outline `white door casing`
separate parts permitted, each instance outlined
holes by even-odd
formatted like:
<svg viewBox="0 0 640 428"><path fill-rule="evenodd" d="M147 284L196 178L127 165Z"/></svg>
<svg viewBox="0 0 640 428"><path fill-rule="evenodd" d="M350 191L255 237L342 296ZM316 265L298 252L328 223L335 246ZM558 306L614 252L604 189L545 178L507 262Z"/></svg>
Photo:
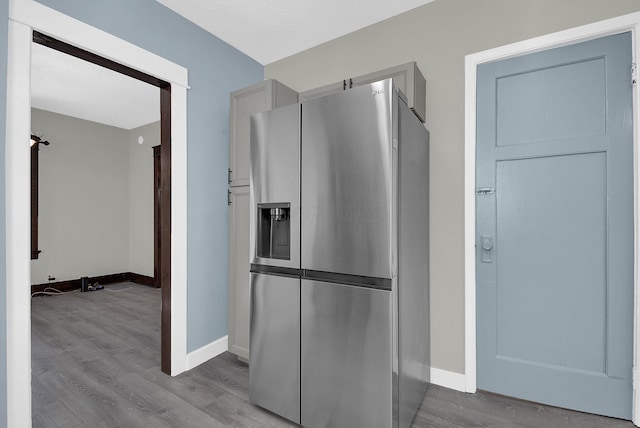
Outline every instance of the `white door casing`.
<svg viewBox="0 0 640 428"><path fill-rule="evenodd" d="M171 311L171 374L175 376L187 369L186 324L186 222L187 199L186 112L188 81L187 69L118 38L31 0L10 0L8 49L5 171L6 187L6 245L7 395L7 425L13 427L31 427L31 334L29 241L30 173L29 143L27 137L30 132L30 70L32 29L171 83L172 190Z"/></svg>
<svg viewBox="0 0 640 428"><path fill-rule="evenodd" d="M476 147L476 69L479 64L494 61L616 34L631 31L633 40L633 61L635 65L640 42L640 12L627 15L535 38L472 54L465 57L465 216L465 369L466 392L476 392L476 264L475 244L476 238L475 223L476 209L475 205ZM640 254L640 212L638 204L640 200L640 158L638 150L638 124L640 124L640 111L638 104L640 98L639 85L635 84L633 90L634 150L634 323L634 360L633 381L634 387L633 410L633 423L640 425L640 395L636 389L639 380L636 368L640 362L637 337L640 332L640 293L639 270L640 266L637 255Z"/></svg>

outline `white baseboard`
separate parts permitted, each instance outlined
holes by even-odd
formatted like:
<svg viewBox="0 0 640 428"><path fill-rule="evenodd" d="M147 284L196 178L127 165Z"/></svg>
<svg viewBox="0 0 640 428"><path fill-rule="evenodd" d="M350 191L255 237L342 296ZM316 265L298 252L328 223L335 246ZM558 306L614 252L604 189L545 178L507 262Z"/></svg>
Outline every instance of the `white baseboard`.
<svg viewBox="0 0 640 428"><path fill-rule="evenodd" d="M437 385L441 386L458 391L462 392L466 392L466 384L465 375L436 368L431 367L430 371L431 383Z"/></svg>
<svg viewBox="0 0 640 428"><path fill-rule="evenodd" d="M228 335L221 338L192 352L187 355L187 370L194 368L207 361L227 351L228 345ZM462 392L466 392L465 375L436 368L431 367L430 372L430 382L433 384Z"/></svg>
<svg viewBox="0 0 640 428"><path fill-rule="evenodd" d="M225 336L192 352L187 355L187 370L194 368L207 361L227 351L228 345L228 336ZM436 368L431 367L430 372L430 382L433 384L462 392L466 392L465 375Z"/></svg>
<svg viewBox="0 0 640 428"><path fill-rule="evenodd" d="M192 369L209 360L227 351L228 345L228 335L221 338L194 351L187 354L187 365L186 369L188 370Z"/></svg>

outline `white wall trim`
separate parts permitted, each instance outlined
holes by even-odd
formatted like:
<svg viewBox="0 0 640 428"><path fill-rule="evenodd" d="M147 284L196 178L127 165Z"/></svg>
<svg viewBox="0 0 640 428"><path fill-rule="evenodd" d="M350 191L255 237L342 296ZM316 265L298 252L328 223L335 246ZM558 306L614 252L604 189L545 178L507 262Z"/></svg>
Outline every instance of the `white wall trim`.
<svg viewBox="0 0 640 428"><path fill-rule="evenodd" d="M187 370L190 370L219 355L227 351L228 345L228 336L225 336L192 352L187 355Z"/></svg>
<svg viewBox="0 0 640 428"><path fill-rule="evenodd" d="M458 391L462 392L466 392L466 379L465 375L449 371L431 367L430 372L430 383Z"/></svg>
<svg viewBox="0 0 640 428"><path fill-rule="evenodd" d="M172 137L171 154L171 268L171 375L175 376L187 370L187 235L187 87L172 85L171 102L171 133Z"/></svg>
<svg viewBox="0 0 640 428"><path fill-rule="evenodd" d="M187 132L186 92L188 87L188 70L183 67L107 33L90 26L31 0L10 0L9 11L6 142L5 157L6 203L7 323L7 387L8 427L31 427L30 289L29 246L30 230L28 220L30 187L28 138L30 131L30 67L31 29L36 30L129 67L139 70L172 83L172 200L171 321L171 375L177 375L187 369L186 335L187 331L186 312L187 256L186 228L187 214L187 158L186 154Z"/></svg>
<svg viewBox="0 0 640 428"><path fill-rule="evenodd" d="M188 73L187 69L119 38L45 6L32 0L10 0L9 19L24 24L42 33L50 35L57 39L81 48L166 81L188 88Z"/></svg>
<svg viewBox="0 0 640 428"><path fill-rule="evenodd" d="M466 381L465 391L475 393L477 376L476 367L476 296L475 229L476 105L476 69L479 64L535 52L628 31L633 32L633 62L637 62L640 37L640 12L627 15L535 38L472 54L465 57L465 225L465 374ZM635 209L634 230L634 286L635 290L634 311L634 368L640 364L640 354L638 350L638 335L640 331L640 284L639 280L640 228L639 206L640 198L638 126L640 122L640 111L638 107L639 85L635 85L634 90L634 202ZM640 381L638 370L634 369L633 421L637 426L640 422L640 395L636 389Z"/></svg>
<svg viewBox="0 0 640 428"><path fill-rule="evenodd" d="M29 92L30 78L31 31L28 26L9 21L8 48L5 167L6 191L5 201L6 213L6 312L7 334L7 427L31 427L31 357L30 264L29 192L30 180L29 167L30 161L27 134L30 130L30 96Z"/></svg>

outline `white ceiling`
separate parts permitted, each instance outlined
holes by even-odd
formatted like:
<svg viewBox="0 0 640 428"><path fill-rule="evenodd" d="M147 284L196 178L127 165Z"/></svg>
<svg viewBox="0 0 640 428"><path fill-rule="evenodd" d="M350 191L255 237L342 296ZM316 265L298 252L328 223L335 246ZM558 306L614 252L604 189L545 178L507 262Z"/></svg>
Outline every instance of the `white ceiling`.
<svg viewBox="0 0 640 428"><path fill-rule="evenodd" d="M434 0L237 0L156 0L264 65L281 59L428 3Z"/></svg>
<svg viewBox="0 0 640 428"><path fill-rule="evenodd" d="M433 0L195 0L156 0L257 61L265 65L430 2ZM131 129L160 120L159 89L151 85L34 43L32 44L31 97L33 107L125 129ZM44 131L33 129L37 134Z"/></svg>
<svg viewBox="0 0 640 428"><path fill-rule="evenodd" d="M32 42L31 91L31 105L36 108L126 129L131 129L160 120L160 92L159 88L132 78L38 44ZM32 132L45 132L32 128Z"/></svg>

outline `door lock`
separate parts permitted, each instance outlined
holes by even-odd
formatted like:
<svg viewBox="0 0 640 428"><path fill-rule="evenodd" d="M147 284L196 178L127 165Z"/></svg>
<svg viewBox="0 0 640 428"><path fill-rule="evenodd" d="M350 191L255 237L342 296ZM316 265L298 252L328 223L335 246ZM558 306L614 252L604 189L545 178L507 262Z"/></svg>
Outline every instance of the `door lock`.
<svg viewBox="0 0 640 428"><path fill-rule="evenodd" d="M492 257L493 241L493 236L481 236L481 261L484 263L493 263Z"/></svg>

